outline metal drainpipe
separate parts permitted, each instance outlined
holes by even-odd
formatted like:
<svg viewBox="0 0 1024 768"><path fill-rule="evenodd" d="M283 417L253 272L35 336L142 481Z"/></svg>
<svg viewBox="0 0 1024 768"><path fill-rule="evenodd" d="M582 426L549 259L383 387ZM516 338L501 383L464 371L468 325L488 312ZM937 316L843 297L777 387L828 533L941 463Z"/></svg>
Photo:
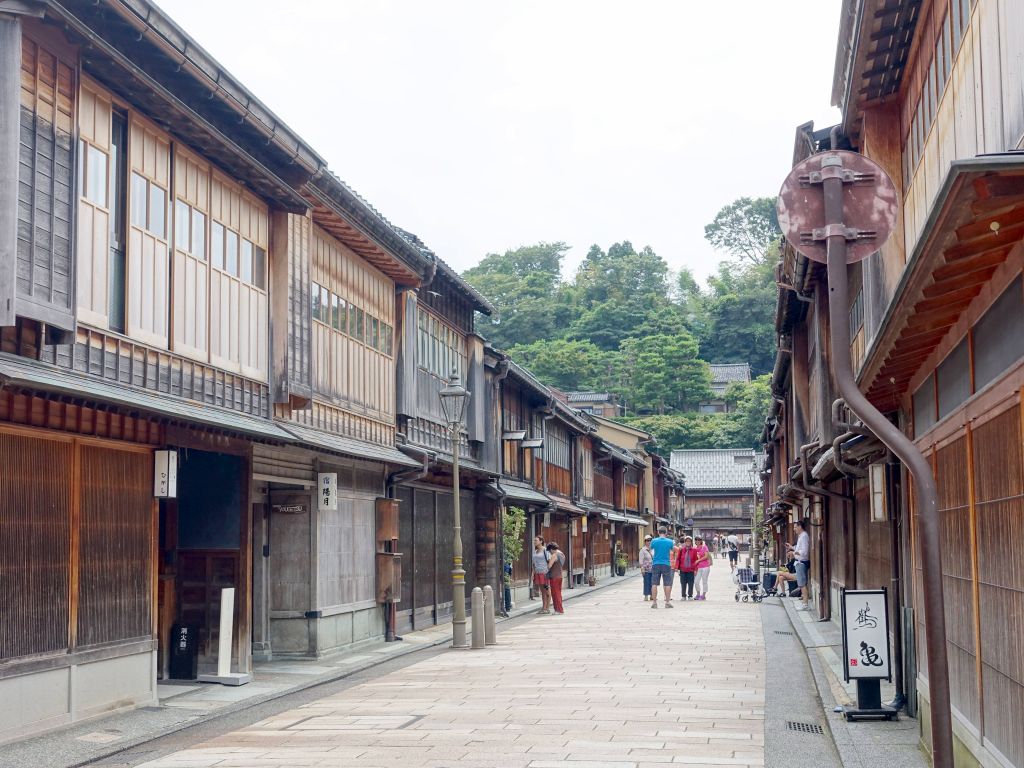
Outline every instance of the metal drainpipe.
<svg viewBox="0 0 1024 768"><path fill-rule="evenodd" d="M897 619L893 622L894 668L895 699L889 705L896 709L903 709L906 705L905 674L904 665L902 616L903 612L903 602L899 540L900 521L894 513L897 508L897 495L893 478L897 476L898 466L891 453L887 456L886 467L886 504L889 511L890 537L890 563L893 605L893 615Z"/></svg>
<svg viewBox="0 0 1024 768"><path fill-rule="evenodd" d="M837 385L848 406L908 468L914 480L918 505L923 566L926 573L937 574L923 594L926 645L928 656L928 676L933 768L953 768L953 743L942 573L942 551L936 485L927 461L916 445L867 400L858 387L852 369L848 320L849 300L845 233L843 180L839 174L831 174L823 180L825 226L829 233L827 239L827 267L829 298L829 315L833 370ZM822 160L822 171L829 171L842 166L841 156L833 155Z"/></svg>

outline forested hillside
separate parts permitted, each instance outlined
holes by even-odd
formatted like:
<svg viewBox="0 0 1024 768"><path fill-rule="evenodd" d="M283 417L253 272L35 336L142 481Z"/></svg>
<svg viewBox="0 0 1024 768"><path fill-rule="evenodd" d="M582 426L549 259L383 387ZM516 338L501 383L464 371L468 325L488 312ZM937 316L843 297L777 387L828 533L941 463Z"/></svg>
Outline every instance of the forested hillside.
<svg viewBox="0 0 1024 768"><path fill-rule="evenodd" d="M648 247L637 249L630 241L592 247L570 281L562 280L562 264L568 249L564 243L541 243L487 256L463 275L497 306L495 318L480 318L480 332L544 382L564 390L598 390L619 393L627 407L627 419L656 434L662 452L677 448L754 446L770 400L766 375L773 365L775 349L773 316L775 301L774 267L779 232L771 198L742 198L723 208L705 230L705 236L724 257L706 286L700 286L688 269L673 274L664 258ZM711 397L708 363L749 362L755 379L749 384L733 384L726 396L735 411L727 414L695 414L696 403Z"/></svg>

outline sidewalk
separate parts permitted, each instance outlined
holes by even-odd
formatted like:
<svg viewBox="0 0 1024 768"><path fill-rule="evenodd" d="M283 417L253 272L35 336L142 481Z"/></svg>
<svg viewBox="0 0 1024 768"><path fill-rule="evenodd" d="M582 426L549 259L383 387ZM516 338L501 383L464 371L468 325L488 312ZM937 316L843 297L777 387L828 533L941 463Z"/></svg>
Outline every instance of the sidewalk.
<svg viewBox="0 0 1024 768"><path fill-rule="evenodd" d="M842 648L841 629L832 621L819 621L813 611L797 612L798 598L768 598L762 603L765 611L784 610L791 626L806 652L816 691L821 718L830 732L843 768L872 768L879 765L890 765L902 768L929 768L930 762L919 747L920 722L902 712L896 721L864 721L848 722L837 708L856 705L856 684L844 682L841 659ZM891 701L895 695L894 685L882 681L882 701ZM819 763L820 768L829 765Z"/></svg>
<svg viewBox="0 0 1024 768"><path fill-rule="evenodd" d="M446 623L420 631L404 634L401 642L379 642L350 653L310 660L276 660L254 663L254 682L236 687L180 681L160 681L157 686L159 705L139 708L95 719L28 739L0 746L0 768L23 768L30 766L65 768L82 765L142 744L155 738L179 731L209 720L319 685L350 676L393 659L450 642L452 624ZM629 581L635 570L624 577L605 577L594 588L585 585L563 591L563 598L568 601ZM502 622L539 610L538 600L519 603Z"/></svg>

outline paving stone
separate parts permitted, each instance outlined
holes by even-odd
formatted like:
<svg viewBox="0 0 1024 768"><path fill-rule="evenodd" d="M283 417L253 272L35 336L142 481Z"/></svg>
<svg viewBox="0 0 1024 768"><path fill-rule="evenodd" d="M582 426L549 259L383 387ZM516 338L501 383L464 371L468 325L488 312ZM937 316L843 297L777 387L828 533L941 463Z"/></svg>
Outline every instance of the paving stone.
<svg viewBox="0 0 1024 768"><path fill-rule="evenodd" d="M719 766L763 766L765 663L759 610L733 601L727 569L716 569L709 599L701 603L676 603L675 611L653 611L638 598L640 579L629 579L582 600L569 601L565 617L536 616L499 634L499 645L482 651L437 653L392 672L150 763L143 768L201 768L321 766L432 768L635 768L673 764Z"/></svg>

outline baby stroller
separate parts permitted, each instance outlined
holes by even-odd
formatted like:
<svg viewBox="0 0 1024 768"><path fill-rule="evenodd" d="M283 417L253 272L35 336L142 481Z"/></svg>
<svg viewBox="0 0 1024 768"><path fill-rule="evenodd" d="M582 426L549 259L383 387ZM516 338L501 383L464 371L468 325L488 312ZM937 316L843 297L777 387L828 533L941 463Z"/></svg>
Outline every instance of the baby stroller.
<svg viewBox="0 0 1024 768"><path fill-rule="evenodd" d="M752 599L756 603L760 603L767 595L761 583L756 577L751 567L741 567L736 570L734 580L737 586L735 595L735 599L738 603L742 599L743 602L747 602Z"/></svg>

